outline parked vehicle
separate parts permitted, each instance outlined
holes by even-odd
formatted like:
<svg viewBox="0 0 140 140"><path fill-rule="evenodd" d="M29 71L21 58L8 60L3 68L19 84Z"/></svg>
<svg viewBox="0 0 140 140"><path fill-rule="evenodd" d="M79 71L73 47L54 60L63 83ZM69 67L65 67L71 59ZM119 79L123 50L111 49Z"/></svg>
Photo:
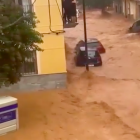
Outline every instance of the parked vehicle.
<svg viewBox="0 0 140 140"><path fill-rule="evenodd" d="M102 66L102 60L100 54L97 50L92 47L89 47L88 50L88 65L91 66ZM85 66L86 64L86 55L85 46L80 46L82 47L78 47L75 53L76 53L75 60L75 62L76 66Z"/></svg>
<svg viewBox="0 0 140 140"><path fill-rule="evenodd" d="M129 29L128 31L131 33L140 33L140 20L137 20L137 21L133 23L133 24Z"/></svg>
<svg viewBox="0 0 140 140"><path fill-rule="evenodd" d="M87 47L93 47L93 48L98 50L100 54L101 53L105 53L105 49L101 42L97 39L95 38L90 38L92 39L88 39L87 42ZM80 40L77 44L75 50L79 47L82 46L86 45L84 44L86 43L82 40Z"/></svg>

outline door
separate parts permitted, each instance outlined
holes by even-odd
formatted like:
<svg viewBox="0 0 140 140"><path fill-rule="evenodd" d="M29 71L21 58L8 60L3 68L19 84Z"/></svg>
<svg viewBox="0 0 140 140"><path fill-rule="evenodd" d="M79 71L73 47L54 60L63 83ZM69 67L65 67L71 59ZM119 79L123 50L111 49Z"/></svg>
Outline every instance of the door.
<svg viewBox="0 0 140 140"><path fill-rule="evenodd" d="M138 5L138 18L140 18L140 5Z"/></svg>
<svg viewBox="0 0 140 140"><path fill-rule="evenodd" d="M127 17L127 13L128 15L127 10L127 1L125 0L124 3L124 7L125 11L124 9L125 17Z"/></svg>
<svg viewBox="0 0 140 140"><path fill-rule="evenodd" d="M115 5L115 12L117 13L118 12L117 9L117 5Z"/></svg>
<svg viewBox="0 0 140 140"><path fill-rule="evenodd" d="M122 5L119 5L119 13L122 13Z"/></svg>
<svg viewBox="0 0 140 140"><path fill-rule="evenodd" d="M128 8L127 6L128 10L128 12L127 12L130 17L130 1L128 1L127 4Z"/></svg>

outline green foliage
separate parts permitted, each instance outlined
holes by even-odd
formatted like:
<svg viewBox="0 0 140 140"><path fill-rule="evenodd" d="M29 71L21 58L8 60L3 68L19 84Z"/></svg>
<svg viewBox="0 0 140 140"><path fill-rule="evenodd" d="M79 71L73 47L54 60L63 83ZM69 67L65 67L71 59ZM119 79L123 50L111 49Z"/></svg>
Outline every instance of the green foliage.
<svg viewBox="0 0 140 140"><path fill-rule="evenodd" d="M114 0L85 0L85 2L86 6L90 7L103 9L106 8L106 7L111 5L113 1ZM79 4L80 4L84 3L82 1L84 0L78 0Z"/></svg>
<svg viewBox="0 0 140 140"><path fill-rule="evenodd" d="M20 79L21 76L20 69L22 65L25 60L25 58L29 57L30 55L31 50L36 51L44 51L36 44L42 43L42 35L38 32L35 29L37 21L38 22L34 13L32 12L25 13L23 11L23 8L14 4L11 0L0 0L0 28L0 77L0 86L8 84L12 84L17 83ZM23 18L15 24L11 26L7 27L7 25L9 25L19 19L21 17L23 17Z"/></svg>

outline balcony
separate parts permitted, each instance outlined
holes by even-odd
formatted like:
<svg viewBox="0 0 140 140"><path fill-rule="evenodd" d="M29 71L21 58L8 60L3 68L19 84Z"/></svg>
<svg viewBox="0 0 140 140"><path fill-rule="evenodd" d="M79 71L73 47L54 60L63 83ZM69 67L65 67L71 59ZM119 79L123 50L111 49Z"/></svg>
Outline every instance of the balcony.
<svg viewBox="0 0 140 140"><path fill-rule="evenodd" d="M63 18L64 28L73 28L77 26L78 25L77 21L76 10L76 3L71 1L72 0L68 1L70 0L67 0L63 2L62 5Z"/></svg>
<svg viewBox="0 0 140 140"><path fill-rule="evenodd" d="M67 23L69 24L64 23L64 28L73 28L77 26L78 25L77 21L76 23Z"/></svg>

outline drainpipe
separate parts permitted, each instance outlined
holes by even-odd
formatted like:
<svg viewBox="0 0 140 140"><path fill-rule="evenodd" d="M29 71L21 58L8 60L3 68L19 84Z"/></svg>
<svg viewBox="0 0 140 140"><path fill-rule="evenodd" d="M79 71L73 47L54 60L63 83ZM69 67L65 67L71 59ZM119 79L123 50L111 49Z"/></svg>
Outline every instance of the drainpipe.
<svg viewBox="0 0 140 140"><path fill-rule="evenodd" d="M127 19L127 11L126 0L125 1L125 16Z"/></svg>
<svg viewBox="0 0 140 140"><path fill-rule="evenodd" d="M134 19L135 17L135 20L139 18L140 16L139 9L139 5L137 1L136 3L136 12L135 10L136 13Z"/></svg>
<svg viewBox="0 0 140 140"><path fill-rule="evenodd" d="M130 4L130 0L129 1L129 17L130 15L130 7L131 9Z"/></svg>

